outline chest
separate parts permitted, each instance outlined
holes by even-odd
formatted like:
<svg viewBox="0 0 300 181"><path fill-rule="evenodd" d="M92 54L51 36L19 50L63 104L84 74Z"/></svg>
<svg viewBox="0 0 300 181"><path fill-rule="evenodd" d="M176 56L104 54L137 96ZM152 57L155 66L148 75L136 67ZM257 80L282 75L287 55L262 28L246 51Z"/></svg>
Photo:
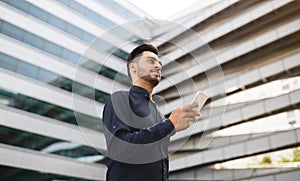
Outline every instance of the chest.
<svg viewBox="0 0 300 181"><path fill-rule="evenodd" d="M138 125L137 128L143 128L150 127L158 123L162 120L163 120L163 116L160 112L155 104L149 100L130 100L130 109L132 110L130 114L129 113L130 120L134 122L134 124Z"/></svg>

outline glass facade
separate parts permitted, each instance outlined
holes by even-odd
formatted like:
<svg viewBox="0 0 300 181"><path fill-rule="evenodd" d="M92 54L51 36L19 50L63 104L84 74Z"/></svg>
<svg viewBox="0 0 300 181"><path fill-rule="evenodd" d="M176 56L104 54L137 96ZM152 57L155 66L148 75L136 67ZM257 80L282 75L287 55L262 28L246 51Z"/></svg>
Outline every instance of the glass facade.
<svg viewBox="0 0 300 181"><path fill-rule="evenodd" d="M77 121L80 121L81 125L81 126L85 126L91 129L96 129L94 130L100 131L102 130L101 121L100 119L76 112L76 116L74 112L74 111L66 108L48 103L28 96L21 94L14 93L0 88L0 96L1 100L0 104L29 112L43 116L51 118L76 125L77 125ZM87 124L82 124L85 123Z"/></svg>
<svg viewBox="0 0 300 181"><path fill-rule="evenodd" d="M175 59L163 65L164 78L159 84L165 84L163 90L158 90L157 94L165 99L165 114L170 114L176 102L184 100L178 93L177 86L181 88L183 96L189 96L191 92L183 73L192 71L194 84L204 91L214 87L229 86L222 92L218 91L203 108L203 117L199 117L199 125L208 125L205 131L203 126L195 127L193 134L186 140L181 136L185 134L174 135L170 144L171 149L183 140L184 144L170 156L170 180L238 180L257 179L264 180L265 175L259 173L265 173L271 181L282 181L280 174L284 174L285 180L296 180L286 167L294 169L299 167L300 112L299 85L299 54L300 36L298 22L300 3L293 1L272 2L268 1L234 1L234 3L221 3L216 6L207 7L209 11L194 12L182 22L185 30L161 26L158 32L163 32L162 37L170 34L170 42L159 46L163 58L170 56ZM0 0L0 8L7 8L7 13L0 17L0 42L10 42L9 46L32 51L30 55L24 56L19 52L8 48L2 43L0 47L0 75L4 75L0 80L0 180L34 180L38 181L49 180L105 180L105 137L97 138L103 134L102 120L84 107L80 107L80 112L75 112L70 105L54 96L57 95L68 98L76 90L76 96L80 96L84 103L100 105L100 110L111 94L105 86L101 91L93 88L94 82L73 81L71 72L61 73L53 67L41 66L39 61L55 65L45 59L61 64L60 70L74 70L79 65L85 76L95 75L128 88L131 84L129 78L114 67L103 66L90 58L79 53L80 51L67 44L57 43L59 38L65 38L93 48L122 61L115 62L119 67L126 66L127 52L115 46L116 42L101 39L95 35L94 31L49 10L58 7L68 13L82 17L82 21L90 23L102 30L107 30L124 42L140 44L145 41L128 28L117 26L125 22L131 23L137 20L145 20L135 27L142 32L146 27L148 32L155 33L155 28L145 26L154 23L140 16L142 11L134 12L125 4L112 0L91 0L106 10L106 14L86 5L86 1L64 0L52 0L52 8L43 6L36 1L16 0ZM207 46L216 52L217 62L199 62L211 67L204 72L195 68L191 54L206 58L202 42L195 42L188 32L189 28L196 31L209 41ZM57 32L64 37L52 37L43 32L34 34L33 27L27 27L11 14L24 14L24 18ZM214 123L210 125L209 108L223 109L222 105L227 108L219 129ZM197 146L199 140L205 139L203 132L209 132L213 141L203 149ZM92 147L83 130L87 130L103 153ZM210 81L209 73L213 78L220 76L216 71L220 67L226 82ZM82 136L83 141L71 132L51 132L56 129L78 131ZM238 174L241 165L246 173L257 173L248 177ZM37 93L27 87L40 88L47 91ZM65 161L63 165L57 165L55 158ZM176 76L175 85L166 82ZM158 36L147 39L156 41L162 38ZM24 160L32 160L32 164L24 163ZM33 60L37 56L46 60ZM261 171L261 167L271 169ZM281 168L271 172L274 167ZM6 155L12 155L8 160ZM219 116L219 112L212 116ZM223 92L227 97L222 97Z"/></svg>
<svg viewBox="0 0 300 181"><path fill-rule="evenodd" d="M21 29L18 27L4 21L0 20L1 26L0 33L1 33L10 37L14 39L25 43L34 47L35 48L42 50L50 54L58 57L67 62L72 64L77 65L79 61L81 56L78 54L74 52L60 46L49 41L39 37L31 33ZM90 69L100 74L110 75L109 77L114 80L114 76L118 73L111 69L104 66L98 65L100 64L94 63L97 65ZM125 83L128 84L129 82L128 78L124 77L120 79ZM120 56L121 53L123 57L124 56L128 54L124 53L122 54L123 50L119 50L117 54ZM85 67L86 62L81 66ZM100 70L100 67L104 68Z"/></svg>
<svg viewBox="0 0 300 181"><path fill-rule="evenodd" d="M61 3L79 13L83 16L85 16L89 18L91 20L97 23L101 26L103 26L106 28L112 28L117 25L108 19L98 14L82 5L72 0L55 0ZM119 33L115 35L117 35L121 37L122 38L129 39L141 39L139 38L127 30L124 29L120 27L119 29L118 27ZM113 1L108 2L111 3L113 3L115 8L118 8ZM116 9L113 10L116 11Z"/></svg>
<svg viewBox="0 0 300 181"><path fill-rule="evenodd" d="M114 1L108 0L96 0L98 1L105 6L111 9L122 16L131 21L134 20L138 20L141 18L133 12L120 5Z"/></svg>
<svg viewBox="0 0 300 181"><path fill-rule="evenodd" d="M38 67L14 58L10 56L0 53L0 67L7 69L33 79L49 84L67 91L72 92L72 88L75 88L81 90L79 93L84 96L91 97L91 99L94 94L95 96L95 100L104 103L107 98L108 98L109 94L96 90L90 87L88 87L70 79L61 76L57 74ZM104 70L100 70L100 74L103 74L108 77L114 78L113 74L109 74L109 71L105 70L105 68L102 69Z"/></svg>
<svg viewBox="0 0 300 181"><path fill-rule="evenodd" d="M5 180L11 180L12 178L13 177L23 181L29 181L33 178L37 180L54 180L52 181L60 180L79 181L91 181L88 179L82 179L74 177L65 176L61 175L46 173L19 168L10 167L6 166L0 166L0 174L2 179Z"/></svg>
<svg viewBox="0 0 300 181"><path fill-rule="evenodd" d="M110 28L116 25L111 21L106 18L103 17L89 9L84 6L80 4L75 1L69 0L55 0L63 4L67 7L72 9L77 12L83 15L88 17L92 20L107 28Z"/></svg>
<svg viewBox="0 0 300 181"><path fill-rule="evenodd" d="M70 143L64 141L43 136L31 133L26 132L19 130L6 127L0 125L1 135L0 139L1 143L29 149L38 151L42 151L49 146L58 143L62 144L63 143ZM95 149L90 147L79 145L75 146L77 147L71 148L63 148L52 151L51 152L52 154L69 157L72 158L78 158L91 155L97 155L100 153Z"/></svg>
<svg viewBox="0 0 300 181"><path fill-rule="evenodd" d="M58 57L67 62L77 65L78 61L79 61L80 55L51 42L42 38L22 29L16 26L4 21L1 21L1 28L0 32L5 35L10 37L14 39L25 43L29 45L48 53Z"/></svg>
<svg viewBox="0 0 300 181"><path fill-rule="evenodd" d="M74 37L79 39L89 44L93 42L97 37L57 17L45 11L40 8L35 6L24 0L2 0L13 7L18 9L42 21L63 31L69 34ZM73 1L68 1L64 0L60 2L66 5L71 4L71 6L75 11L79 9L85 9L79 12L81 12L90 19L95 20L106 28L110 28L116 25L105 18L100 16L84 7ZM125 60L128 55L129 54L119 49L115 51L117 48L110 44L110 43L100 39L97 39L97 48L101 50L106 50L111 53L112 53L118 57ZM41 46L41 42L39 39L27 32L25 39L36 45L36 47ZM122 36L128 35L133 36L127 31L122 29ZM71 56L71 52L65 52L66 57ZM46 44L51 44L46 40ZM83 8L77 8L81 6ZM89 14L94 14L92 15Z"/></svg>
<svg viewBox="0 0 300 181"><path fill-rule="evenodd" d="M45 152L49 154L57 155L74 159L80 162L92 162L100 164L104 163L101 154L95 148L54 138L47 136L33 133L16 128L12 128L1 124L0 129L0 143L4 145L9 145L18 148L22 148L39 152ZM23 45L29 46L45 54L57 57L57 59L76 66L80 63L82 68L123 84L130 86L130 81L127 76L118 74L118 72L87 58L80 59L82 56L75 52L19 27L15 24L4 20L0 18L0 33L6 37L15 40ZM79 125L98 132L103 132L102 123L100 118L87 115L52 103L46 102L34 97L23 94L10 90L5 89L0 85L0 102L1 106L7 106L14 109L23 111L59 121L73 125ZM128 53L116 47L109 42L103 40L98 38L95 43L96 36L86 31L81 27L70 23L25 0L1 0L0 5L4 5L8 7L13 11L19 11L43 23L50 27L63 32L70 38L81 41L86 44L90 44L100 51L104 51L126 62ZM70 93L75 89L77 94L103 104L110 95L107 93L82 84L48 70L26 62L4 53L0 51L0 70L4 69L42 83L58 88L62 91L66 91ZM57 180L61 179L74 180L90 180L86 178L84 179L69 176L65 176L58 174L52 174L2 165L0 163L0 180L12 180L13 177L19 180ZM75 1L63 0L57 0L58 4L63 7L76 13L105 30L117 25L108 18L104 17ZM123 39L138 40L139 38L129 31L124 29L121 29L115 34ZM98 156L99 158L87 161L90 156L94 157Z"/></svg>

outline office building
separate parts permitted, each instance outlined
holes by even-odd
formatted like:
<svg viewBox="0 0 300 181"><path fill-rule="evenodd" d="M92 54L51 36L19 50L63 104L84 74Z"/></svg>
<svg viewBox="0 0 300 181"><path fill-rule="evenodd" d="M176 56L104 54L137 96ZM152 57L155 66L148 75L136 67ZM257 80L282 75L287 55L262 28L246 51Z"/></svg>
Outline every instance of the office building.
<svg viewBox="0 0 300 181"><path fill-rule="evenodd" d="M129 52L136 46L145 41L153 43L159 47L163 64L163 79L154 92L164 100L160 106L164 114L168 115L174 108L191 102L196 90L200 89L211 97L205 105L197 123L192 124L190 128L173 136L170 145L170 180L286 180L297 180L300 173L300 110L300 0L223 0L206 8L192 11L171 21L153 20L145 13L126 1L115 0L0 0L0 176L1 180L105 180L105 151L106 147L101 122L103 105L112 92L118 90L127 90L130 86L126 68L126 59Z"/></svg>

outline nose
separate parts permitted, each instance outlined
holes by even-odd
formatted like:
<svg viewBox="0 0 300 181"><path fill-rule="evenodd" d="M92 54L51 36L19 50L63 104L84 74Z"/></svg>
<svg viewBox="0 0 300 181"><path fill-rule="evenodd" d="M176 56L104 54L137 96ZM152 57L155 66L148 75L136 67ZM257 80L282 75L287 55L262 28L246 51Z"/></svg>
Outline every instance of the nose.
<svg viewBox="0 0 300 181"><path fill-rule="evenodd" d="M160 63L157 62L154 67L155 70L161 71L162 67Z"/></svg>
<svg viewBox="0 0 300 181"><path fill-rule="evenodd" d="M160 72L161 72L161 65L159 63L157 66L157 63L154 67L154 70Z"/></svg>

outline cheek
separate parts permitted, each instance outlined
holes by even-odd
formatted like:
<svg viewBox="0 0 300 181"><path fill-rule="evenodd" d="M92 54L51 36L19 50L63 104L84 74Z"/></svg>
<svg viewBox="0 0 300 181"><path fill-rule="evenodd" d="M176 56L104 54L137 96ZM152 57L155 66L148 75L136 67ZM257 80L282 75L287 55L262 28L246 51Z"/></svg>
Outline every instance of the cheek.
<svg viewBox="0 0 300 181"><path fill-rule="evenodd" d="M145 67L140 67L140 72L142 72L146 74L149 74L151 69L149 66L143 66Z"/></svg>
<svg viewBox="0 0 300 181"><path fill-rule="evenodd" d="M147 74L146 70L141 67L138 67L137 72L138 77L139 77L143 76Z"/></svg>

